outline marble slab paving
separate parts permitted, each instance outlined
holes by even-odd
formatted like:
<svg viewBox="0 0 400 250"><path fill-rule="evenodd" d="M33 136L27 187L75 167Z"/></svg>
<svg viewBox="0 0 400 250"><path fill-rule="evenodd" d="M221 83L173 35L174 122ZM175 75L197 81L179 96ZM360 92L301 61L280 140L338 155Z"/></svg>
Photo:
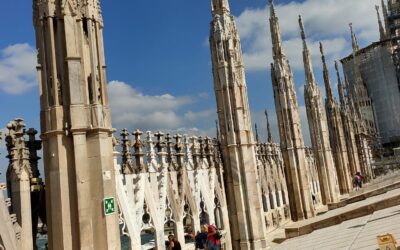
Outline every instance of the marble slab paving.
<svg viewBox="0 0 400 250"><path fill-rule="evenodd" d="M383 234L389 233L393 234L398 241L400 241L400 206L395 206L393 207L377 211L373 214L344 222L338 225L315 231L307 235L302 236L287 240L280 244L272 247L269 249L286 250L308 250L317 249L330 250L345 249L349 250L364 249L369 249L374 250L379 248L376 237Z"/></svg>

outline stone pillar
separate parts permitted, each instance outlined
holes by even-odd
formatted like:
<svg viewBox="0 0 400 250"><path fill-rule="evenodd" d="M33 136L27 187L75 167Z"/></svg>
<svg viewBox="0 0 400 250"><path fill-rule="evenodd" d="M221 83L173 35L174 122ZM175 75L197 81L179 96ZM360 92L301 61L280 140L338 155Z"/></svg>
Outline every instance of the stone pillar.
<svg viewBox="0 0 400 250"><path fill-rule="evenodd" d="M355 135L360 161L361 174L366 175L372 175L370 153L371 149L370 146L370 142L376 138L376 130L373 107L373 102L369 96L367 88L363 81L360 69L360 60L357 54L359 49L358 42L351 23L349 24L351 33L353 52L354 74L355 80L351 90L352 94L354 110Z"/></svg>
<svg viewBox="0 0 400 250"><path fill-rule="evenodd" d="M339 201L339 189L337 181L337 176L335 170L335 165L333 159L329 137L328 125L325 110L323 107L321 98L320 89L317 83L316 83L312 67L311 56L307 46L303 22L300 15L299 21L303 43L303 57L306 79L306 83L304 89L304 95L312 145L318 168L321 190L323 204L333 203ZM324 79L330 79L327 75L326 67L324 67Z"/></svg>
<svg viewBox="0 0 400 250"><path fill-rule="evenodd" d="M40 156L39 158L36 152L42 148L41 141L35 138L38 132L36 129L30 128L26 133L28 136L28 140L24 142L29 151L29 160L32 173L31 184L31 195L32 217L32 227L33 245L36 246L36 237L38 229L37 227L39 218L39 213L43 213L45 211L44 200L45 195L44 186L41 178L40 177L40 173L38 167L38 160L40 160ZM41 222L45 224L47 223L45 220Z"/></svg>
<svg viewBox="0 0 400 250"><path fill-rule="evenodd" d="M283 50L278 17L276 15L274 6L272 0L270 0L270 26L273 51L273 58L274 62L271 65L271 75L274 93L276 110L278 121L282 153L285 169L285 174L287 181L292 220L297 221L313 217L315 214L308 179L307 169L308 169L300 120L297 96L294 85L292 72Z"/></svg>
<svg viewBox="0 0 400 250"><path fill-rule="evenodd" d="M239 35L227 0L212 0L212 7L213 20L211 24L210 41L214 82L214 87L217 103L217 109L220 129L221 145L224 163L226 191L230 225L232 237L232 248L245 250L250 249L266 249L266 229L262 219L263 215L260 181L257 170L256 147L253 134L242 55Z"/></svg>
<svg viewBox="0 0 400 250"><path fill-rule="evenodd" d="M31 193L30 180L32 176L32 173L29 161L29 151L25 144L24 136L25 134L25 125L22 119L17 118L9 123L7 126L9 132L6 138L9 162L9 166L7 172L7 179L9 196L12 201L11 211L16 214L18 223L21 227L21 236L20 243L21 249L25 249L29 250L33 248L32 221L31 206Z"/></svg>
<svg viewBox="0 0 400 250"><path fill-rule="evenodd" d="M114 175L111 116L108 102L103 41L103 22L100 1L93 1L89 4L82 0L72 1L45 1L33 0L33 20L36 32L36 41L38 52L38 68L41 102L41 137L43 141L43 153L46 181L46 205L48 228L48 249L120 249L120 238L117 212L106 216L103 207L104 198L113 198L116 202L116 180Z"/></svg>
<svg viewBox="0 0 400 250"><path fill-rule="evenodd" d="M349 170L352 178L356 172L360 171L360 161L358 153L356 138L355 129L354 117L355 113L354 114L353 107L352 94L347 79L345 78L347 97L347 101L344 94L344 86L340 83L338 87L339 92L341 107L341 114L344 132L346 139L347 137L346 143L349 161Z"/></svg>
<svg viewBox="0 0 400 250"><path fill-rule="evenodd" d="M351 132L348 126L347 121L347 105L344 96L342 81L341 79L337 62L335 62L335 67L337 75L339 99L340 101L340 106L335 102L331 112L332 116L330 126L334 132L331 136L331 142L332 146L335 145L335 149L334 151L337 164L339 183L342 194L349 193L352 189L352 177L351 164L356 165L352 161L351 148L352 140L354 140L354 136Z"/></svg>

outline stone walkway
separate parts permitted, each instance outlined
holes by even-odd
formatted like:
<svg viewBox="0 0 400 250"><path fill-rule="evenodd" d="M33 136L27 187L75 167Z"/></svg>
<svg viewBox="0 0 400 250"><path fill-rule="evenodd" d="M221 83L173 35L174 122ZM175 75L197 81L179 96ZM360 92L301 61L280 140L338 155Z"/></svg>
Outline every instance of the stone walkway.
<svg viewBox="0 0 400 250"><path fill-rule="evenodd" d="M309 220L295 223L290 223L273 232L268 235L269 249L300 249L378 249L376 236L388 233L393 233L395 237L400 243L400 206L398 201L400 198L400 190L396 183L396 188L385 193L367 198L367 199L353 203L337 209L332 210ZM335 225L320 229L307 234L286 240L280 244L278 243L286 238L284 228L295 228L303 224L316 223L320 225L329 220L342 217L345 214L351 215L349 219L342 222L338 221ZM371 184L362 191L350 196L358 195L385 187L389 184L395 183L399 179L392 176L392 180L380 180L375 183ZM360 214L358 219L351 219L353 211L357 215L363 208L370 208L378 205L380 209L373 209L368 216L368 213Z"/></svg>
<svg viewBox="0 0 400 250"><path fill-rule="evenodd" d="M343 221L373 213L375 211L383 209L390 206L399 205L400 201L400 188L399 188L380 195L374 196L358 202L347 205L347 206L332 210L329 211L324 214L318 216L304 221L293 223L285 228L286 233L290 232L290 238L294 237L294 235L299 236L306 234L318 229L335 225Z"/></svg>
<svg viewBox="0 0 400 250"><path fill-rule="evenodd" d="M393 234L397 240L400 240L400 206L393 207L378 211L370 215L347 221L335 226L315 231L313 233L288 240L279 245L275 245L270 249L285 250L297 250L326 249L339 250L343 249L352 250L354 249L371 250L379 249L376 236L388 233Z"/></svg>

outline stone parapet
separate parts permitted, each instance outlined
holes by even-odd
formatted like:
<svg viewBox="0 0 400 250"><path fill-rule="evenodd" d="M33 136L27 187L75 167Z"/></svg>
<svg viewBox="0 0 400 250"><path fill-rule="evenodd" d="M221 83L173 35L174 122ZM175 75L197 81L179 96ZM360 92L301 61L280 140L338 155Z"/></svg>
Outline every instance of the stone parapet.
<svg viewBox="0 0 400 250"><path fill-rule="evenodd" d="M188 136L165 134L161 132L153 133L148 130L145 134L139 130L129 133L125 128L121 133L121 140L115 139L115 142L121 141L122 153L115 153L115 157L121 154L121 164L115 163L118 204L120 211L120 221L123 225L123 234L130 238L131 249L139 249L143 245L154 247L158 249L165 249L165 241L169 234L174 234L184 248L193 247L193 236L199 231L202 224L211 224L220 229L224 236L222 242L226 249L231 249L231 238L223 175L224 171L218 141L207 137ZM154 239L154 245L149 241L144 238Z"/></svg>

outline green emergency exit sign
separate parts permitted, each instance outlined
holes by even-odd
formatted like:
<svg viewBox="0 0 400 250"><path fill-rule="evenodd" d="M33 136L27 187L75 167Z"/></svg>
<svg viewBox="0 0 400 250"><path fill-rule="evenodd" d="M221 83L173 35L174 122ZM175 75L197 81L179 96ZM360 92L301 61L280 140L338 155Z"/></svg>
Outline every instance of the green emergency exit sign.
<svg viewBox="0 0 400 250"><path fill-rule="evenodd" d="M106 216L109 215L114 214L116 209L115 208L115 198L113 197L106 197L108 198L104 198L103 203L104 213Z"/></svg>

